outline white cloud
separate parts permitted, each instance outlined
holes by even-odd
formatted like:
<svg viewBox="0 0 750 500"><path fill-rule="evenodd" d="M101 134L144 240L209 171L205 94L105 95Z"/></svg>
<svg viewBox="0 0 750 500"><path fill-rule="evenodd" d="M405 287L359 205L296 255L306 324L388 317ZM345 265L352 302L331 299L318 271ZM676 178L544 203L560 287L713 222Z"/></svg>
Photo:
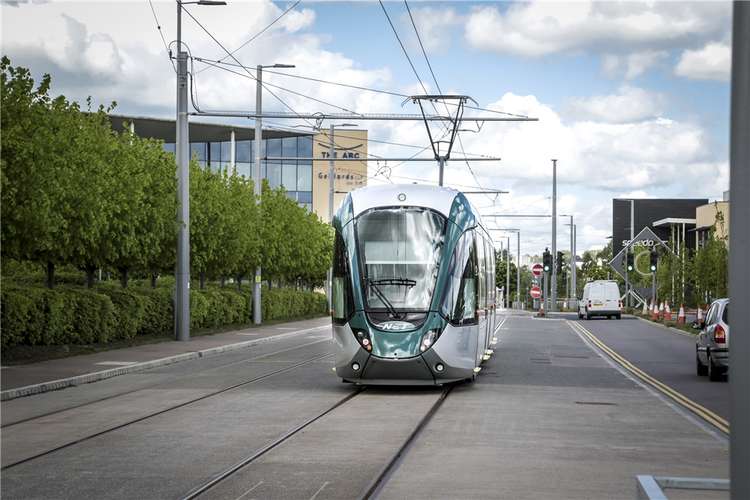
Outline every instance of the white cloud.
<svg viewBox="0 0 750 500"><path fill-rule="evenodd" d="M36 76L44 72L52 74L53 91L81 101L91 94L95 103L119 102L119 112L140 112L170 116L174 107L174 73L147 2L109 2L95 3L54 2L42 4L23 4L18 7L2 6L2 48L13 64L28 66ZM308 31L315 21L315 11L297 7L264 34L236 53L236 57L250 66L280 62L297 65L296 73L358 85L388 87L392 79L387 68L367 69L342 54L325 49L325 37ZM230 2L228 6L214 7L188 6L189 11L230 50L235 50L284 11L269 0L250 2ZM254 109L255 81L216 69L208 69L195 62L195 88L201 107L208 109ZM361 105L367 110L383 104L388 98L370 95L363 99L361 92L317 84L267 73L265 81L350 108ZM226 55L187 14L183 14L183 40L194 56L215 60ZM176 34L174 4L169 2L153 2L167 43ZM273 89L298 111L332 111L333 108ZM283 106L266 93L265 109L282 110Z"/></svg>
<svg viewBox="0 0 750 500"><path fill-rule="evenodd" d="M616 96L603 96L593 111L605 113L604 120L582 119L564 120L558 112L535 97L508 93L487 107L517 112L540 118L540 122L486 124L480 134L462 134L465 149L470 152L503 157L500 163L476 162L472 164L482 186L510 190L510 194L501 196L494 205L488 196L477 195L476 204L484 208L483 213L550 213L551 158L558 158L558 199L560 213L574 212L578 226L579 248L584 249L599 245L611 231L611 198L625 192L638 196L705 196L708 190L720 194L728 179L724 162L715 160L705 131L699 124L668 118L644 111L631 122L612 121L602 104L610 99L625 110L629 104L628 96L640 96L647 102L655 97L638 89L624 87ZM537 251L549 243L549 226L546 222L514 220L524 231L522 252ZM448 184L475 184L462 162L449 161L445 176ZM431 163L397 168L399 175L436 178L436 169ZM562 229L558 246L566 248L567 234ZM420 130L416 128L409 140L419 141ZM454 157L461 153L454 149Z"/></svg>
<svg viewBox="0 0 750 500"><path fill-rule="evenodd" d="M627 45L629 49L671 47L695 36L713 36L726 30L730 12L730 2L616 2L582 2L569 3L557 2L527 2L515 3L504 9L494 6L476 7L469 16L465 28L465 37L471 45L482 50L533 57L588 48L597 52L615 46Z"/></svg>
<svg viewBox="0 0 750 500"><path fill-rule="evenodd" d="M655 118L661 115L664 103L664 99L662 95L631 86L621 86L616 94L572 99L570 106L570 112L578 120L589 120L613 123L626 123Z"/></svg>
<svg viewBox="0 0 750 500"><path fill-rule="evenodd" d="M731 47L726 43L714 42L710 42L700 49L696 50L685 50L682 54L678 63L675 68L675 74L692 79L709 80L728 81L731 67Z"/></svg>
<svg viewBox="0 0 750 500"><path fill-rule="evenodd" d="M423 7L421 8L412 8L411 11L420 36L424 46L428 52L433 51L442 50L448 47L451 37L449 31L462 23L464 19L452 8L445 8ZM403 23L406 27L408 33L413 33L413 29L407 13L402 18Z"/></svg>
<svg viewBox="0 0 750 500"><path fill-rule="evenodd" d="M664 50L657 51L651 50L647 50L645 51L637 52L627 55L627 68L625 74L626 79L631 80L643 74L649 69L668 57L668 52Z"/></svg>

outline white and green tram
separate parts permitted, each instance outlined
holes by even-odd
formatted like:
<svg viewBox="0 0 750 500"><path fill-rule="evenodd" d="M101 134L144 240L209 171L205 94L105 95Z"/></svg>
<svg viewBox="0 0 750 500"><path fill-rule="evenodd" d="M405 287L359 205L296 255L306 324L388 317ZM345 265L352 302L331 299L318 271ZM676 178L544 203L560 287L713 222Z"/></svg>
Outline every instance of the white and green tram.
<svg viewBox="0 0 750 500"><path fill-rule="evenodd" d="M349 193L339 208L333 222L335 233L332 290L333 335L336 346L335 372L344 381L365 385L390 384L440 384L475 379L483 360L488 357L496 325L495 253L491 237L465 195L453 189L416 185L386 185L366 187Z"/></svg>

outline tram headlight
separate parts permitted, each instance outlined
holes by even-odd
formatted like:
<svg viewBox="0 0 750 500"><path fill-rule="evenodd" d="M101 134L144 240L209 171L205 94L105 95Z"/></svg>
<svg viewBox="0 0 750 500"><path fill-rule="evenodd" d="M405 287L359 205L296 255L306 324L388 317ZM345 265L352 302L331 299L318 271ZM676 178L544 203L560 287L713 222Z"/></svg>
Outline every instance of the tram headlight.
<svg viewBox="0 0 750 500"><path fill-rule="evenodd" d="M428 330L423 336L420 345L420 351L424 352L430 348L434 344L437 339L439 335L439 330Z"/></svg>
<svg viewBox="0 0 750 500"><path fill-rule="evenodd" d="M372 343L369 332L361 330L354 330L354 334L357 340L362 347L369 352L373 351L372 350Z"/></svg>

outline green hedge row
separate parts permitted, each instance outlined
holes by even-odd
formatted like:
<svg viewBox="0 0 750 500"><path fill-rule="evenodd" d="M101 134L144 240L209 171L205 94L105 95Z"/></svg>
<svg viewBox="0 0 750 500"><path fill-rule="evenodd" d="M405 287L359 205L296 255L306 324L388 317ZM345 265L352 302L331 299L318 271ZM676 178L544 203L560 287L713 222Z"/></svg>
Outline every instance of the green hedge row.
<svg viewBox="0 0 750 500"><path fill-rule="evenodd" d="M2 347L21 345L51 345L105 343L110 341L131 339L139 335L160 335L171 336L173 331L172 289L167 287L122 289L116 286L99 286L95 290L69 286L59 286L53 289L30 285L4 283L1 295L0 314ZM193 328L209 328L248 323L252 313L252 298L250 290L241 292L230 288L208 288L204 290L191 290L191 324ZM290 289L263 290L262 301L264 321L280 320L326 314L326 298L321 294Z"/></svg>

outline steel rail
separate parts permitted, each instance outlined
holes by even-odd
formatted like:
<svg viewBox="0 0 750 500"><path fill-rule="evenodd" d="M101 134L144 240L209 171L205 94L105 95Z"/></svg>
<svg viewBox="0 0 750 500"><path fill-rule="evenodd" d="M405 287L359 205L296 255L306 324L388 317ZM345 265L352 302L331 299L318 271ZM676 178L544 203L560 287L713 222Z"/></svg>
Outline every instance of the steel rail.
<svg viewBox="0 0 750 500"><path fill-rule="evenodd" d="M401 463L403 459L418 437L444 402L456 384L452 384L444 388L441 395L422 418L415 427L399 449L384 466L373 480L368 485L361 496L359 498L366 500L377 497L392 475Z"/></svg>
<svg viewBox="0 0 750 500"><path fill-rule="evenodd" d="M312 424L346 403L364 391L365 387L360 387L332 405L328 408L290 430L278 438L264 446L250 455L215 475L207 481L189 491L181 500L191 500L201 495L240 470L280 445Z"/></svg>
<svg viewBox="0 0 750 500"><path fill-rule="evenodd" d="M5 423L0 425L0 429L4 429L27 422L62 413L119 397L129 395L143 390L152 389L182 379L180 375L174 375L158 382L102 397L63 408ZM309 343L297 345L268 353L223 364L216 366L207 367L193 371L191 375L201 374L210 371L217 370L238 364L244 363L248 363L290 351L300 349L318 343L324 342L327 340L317 340ZM204 359L200 358L196 361Z"/></svg>
<svg viewBox="0 0 750 500"><path fill-rule="evenodd" d="M331 352L323 355L314 357L274 371L243 381L204 395L169 407L103 430L87 436L73 440L67 443L1 467L0 470L4 471L14 467L48 455L103 435L166 413L241 387L253 383L266 379L278 374L284 373L333 355Z"/></svg>

